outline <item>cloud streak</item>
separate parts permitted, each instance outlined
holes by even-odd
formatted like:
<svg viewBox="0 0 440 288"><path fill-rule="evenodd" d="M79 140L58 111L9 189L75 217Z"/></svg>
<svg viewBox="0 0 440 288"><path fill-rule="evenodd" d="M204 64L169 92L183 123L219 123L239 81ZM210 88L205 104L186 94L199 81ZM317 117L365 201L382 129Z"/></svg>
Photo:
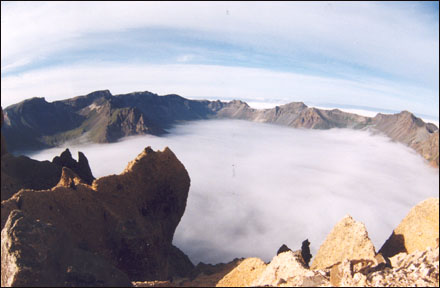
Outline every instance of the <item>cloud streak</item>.
<svg viewBox="0 0 440 288"><path fill-rule="evenodd" d="M81 65L69 67L61 67L2 78L1 85L2 97L1 102L3 107L31 97L45 97L47 101L60 100L80 95L84 95L96 90L109 89L114 95L147 90L160 94L172 94L178 91L181 96L192 99L228 100L237 99L254 102L274 102L278 104L283 104L294 101L301 101L314 104L322 102L341 103L362 106L369 106L373 103L380 102L380 108L398 111L409 110L414 113L426 114L438 119L438 109L431 105L429 90L408 85L395 85L391 82L372 78L368 82L304 75L296 73L278 72L254 68L232 67L209 65L191 65L187 64L167 65L117 65L101 63L96 63L85 66ZM418 95L418 102L414 102L404 99L414 94Z"/></svg>
<svg viewBox="0 0 440 288"><path fill-rule="evenodd" d="M284 72L324 78L353 81L376 90L380 78L385 79L380 90L388 93L384 105L388 107L391 96L408 103L403 109L420 110L417 105L423 106L425 110L438 105L439 52L438 39L438 4L359 2L354 3L328 2L296 2L292 3L272 2L235 3L227 2L205 3L119 2L49 3L12 3L2 2L1 48L2 62L2 80L13 76L27 78L34 75L37 80L47 68L73 69L77 66L98 65L103 62L122 68L130 63L142 66L164 64L163 69L178 63L197 65L261 69L275 73ZM96 74L86 81L60 84L78 87L85 93L106 87L100 86L102 74ZM273 94L265 96L277 102L280 95L297 92L272 82ZM316 98L334 97L324 89L318 89L319 84L308 83ZM354 102L363 96L353 94L340 99L337 103L346 104L344 100ZM252 97L252 92L236 90L235 98ZM368 106L381 106L380 98L361 100L375 103ZM218 83L212 79L212 83L198 83L201 90ZM108 82L118 82L119 78L112 74ZM186 87L171 92L184 95ZM56 82L56 78L45 79L45 84ZM28 79L22 86L29 86L33 83ZM42 89L36 93L55 93ZM89 83L97 83L94 87L87 89ZM13 92L2 88L2 94ZM133 82L133 86L139 87L141 82ZM185 78L184 74L176 78Z"/></svg>
<svg viewBox="0 0 440 288"><path fill-rule="evenodd" d="M320 130L306 130L233 120L210 120L177 125L167 137L142 136L128 138L120 143L69 147L73 154L78 150L84 152L88 158L94 175L98 177L123 171L128 161L133 159L146 146L151 145L155 150L169 146L186 167L191 178L191 186L186 211L175 233L174 243L188 255L195 264L201 261L212 263L231 260L236 257L261 257L266 261L270 260L283 242L293 249L299 249L302 241L308 237L314 255L332 228L344 215L349 214L365 224L376 249L380 248L392 231L414 205L428 197L438 196L438 170L428 166L422 158L411 149L381 136L371 136L368 132L342 129ZM58 148L44 151L32 156L39 160L50 159L63 149Z"/></svg>

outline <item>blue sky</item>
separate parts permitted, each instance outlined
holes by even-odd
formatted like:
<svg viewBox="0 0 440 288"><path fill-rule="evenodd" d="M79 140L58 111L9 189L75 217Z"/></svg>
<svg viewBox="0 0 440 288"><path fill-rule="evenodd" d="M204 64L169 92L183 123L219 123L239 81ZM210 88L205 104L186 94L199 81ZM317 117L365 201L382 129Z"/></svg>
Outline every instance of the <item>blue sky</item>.
<svg viewBox="0 0 440 288"><path fill-rule="evenodd" d="M193 99L241 99L247 101L281 104L293 101L302 101L309 105L322 105L371 107L394 111L408 110L438 120L439 90L439 33L438 2L185 2L84 2L80 3L56 2L1 2L1 102L4 107L30 97L44 97L50 101L86 94L96 90L109 89L114 94L148 90L159 94L174 93Z"/></svg>

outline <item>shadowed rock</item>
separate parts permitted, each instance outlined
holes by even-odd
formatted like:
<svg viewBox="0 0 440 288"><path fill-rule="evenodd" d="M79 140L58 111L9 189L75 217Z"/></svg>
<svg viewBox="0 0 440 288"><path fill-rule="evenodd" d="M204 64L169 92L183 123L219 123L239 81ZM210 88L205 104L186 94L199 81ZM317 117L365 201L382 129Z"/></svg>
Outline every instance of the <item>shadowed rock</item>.
<svg viewBox="0 0 440 288"><path fill-rule="evenodd" d="M430 198L413 207L410 211L393 232L389 238L384 244L380 250L383 255L387 257L391 257L399 253L412 253L417 250L422 251L429 247L436 247L437 243L436 242L439 236L439 198Z"/></svg>
<svg viewBox="0 0 440 288"><path fill-rule="evenodd" d="M309 263L311 258L312 258L312 254L310 252L310 243L307 239L302 242L301 250L301 254L305 262L307 267L309 267Z"/></svg>
<svg viewBox="0 0 440 288"><path fill-rule="evenodd" d="M277 254L278 255L281 253L289 251L291 251L291 249L284 244L278 249Z"/></svg>
<svg viewBox="0 0 440 288"><path fill-rule="evenodd" d="M63 167L68 167L86 183L91 184L94 178L92 174L87 160L83 153L79 152L79 158L78 162L71 157L70 151L67 148L61 155L54 158L53 162L45 161L38 161L25 156L14 156L10 154L2 155L1 162L1 200L9 199L13 195L22 189L29 189L40 190L49 189L57 185L60 179Z"/></svg>
<svg viewBox="0 0 440 288"><path fill-rule="evenodd" d="M9 215L7 222L1 233L1 286L42 287L64 286L71 287L91 286L100 287L123 287L131 286L130 278L101 257L79 248L63 233L53 225L32 218L19 210L13 210Z"/></svg>
<svg viewBox="0 0 440 288"><path fill-rule="evenodd" d="M69 168L73 171L87 184L91 184L95 178L93 176L87 159L83 153L79 151L78 154L78 162L73 159L69 149L67 149L59 155L61 156L57 156L51 161L56 165Z"/></svg>
<svg viewBox="0 0 440 288"><path fill-rule="evenodd" d="M2 201L2 228L10 212L15 209L20 209L27 215L53 225L68 236L78 246L93 253L97 253L119 269L128 274L131 280L159 280L168 278L168 262L171 251L174 232L185 210L190 180L185 167L167 147L163 152L155 152L148 147L134 160L130 162L122 174L103 177L95 180L92 186L75 182L75 175L68 176L68 169L61 184L49 190L22 190L6 201Z"/></svg>

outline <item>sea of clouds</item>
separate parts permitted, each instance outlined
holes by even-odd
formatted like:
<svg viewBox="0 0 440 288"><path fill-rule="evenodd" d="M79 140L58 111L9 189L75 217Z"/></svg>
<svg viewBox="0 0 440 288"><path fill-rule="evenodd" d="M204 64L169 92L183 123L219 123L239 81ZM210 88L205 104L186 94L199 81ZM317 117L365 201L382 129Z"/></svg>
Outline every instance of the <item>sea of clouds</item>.
<svg viewBox="0 0 440 288"><path fill-rule="evenodd" d="M273 125L236 120L206 120L177 125L166 137L144 136L128 137L117 143L109 144L94 144L69 147L75 158L77 151L85 152L95 177L121 173L129 161L133 160L147 145L159 151L166 146L170 147L185 166L191 178L191 186L185 213L176 231L173 243L184 251L196 265L200 261L207 263L227 262L237 257L259 257L268 262L283 243L293 249L300 249L302 240L309 239L313 256L335 224L347 214L364 223L377 250L414 205L429 197L438 197L439 170L428 166L424 159L411 149L380 135L372 136L369 132L344 129L318 130L296 129ZM28 155L39 160L50 160L66 147L59 147Z"/></svg>

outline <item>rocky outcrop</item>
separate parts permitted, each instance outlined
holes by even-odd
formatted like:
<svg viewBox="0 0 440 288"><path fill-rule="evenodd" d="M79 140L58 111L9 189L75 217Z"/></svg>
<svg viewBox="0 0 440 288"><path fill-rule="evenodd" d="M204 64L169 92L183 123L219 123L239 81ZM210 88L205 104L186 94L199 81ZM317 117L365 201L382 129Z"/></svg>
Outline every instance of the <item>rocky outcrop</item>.
<svg viewBox="0 0 440 288"><path fill-rule="evenodd" d="M438 245L439 231L439 198L429 198L412 208L408 214L397 227L379 251L386 257L391 257L401 252L408 253L412 253L416 251L423 251L430 247L434 247Z"/></svg>
<svg viewBox="0 0 440 288"><path fill-rule="evenodd" d="M284 283L287 286L316 286L325 284L327 281L323 274L308 269L301 255L301 251L287 251L275 256L263 272L254 281L250 286L279 286Z"/></svg>
<svg viewBox="0 0 440 288"><path fill-rule="evenodd" d="M187 171L168 147L162 152L155 152L148 147L136 159L129 163L124 172L119 175L113 175L96 179L91 186L75 180L76 176L66 169L59 185L49 190L35 190L23 189L8 200L2 202L2 227L13 210L20 210L29 217L51 224L72 240L75 246L102 257L129 276L131 280L164 279L168 277L168 261L172 248L172 241L175 229L185 210L190 181Z"/></svg>
<svg viewBox="0 0 440 288"><path fill-rule="evenodd" d="M371 124L374 129L383 133L395 141L402 143L412 148L429 161L431 165L438 167L439 164L438 159L439 148L438 143L438 127L431 123L426 123L421 119L415 116L411 113L407 111L402 111L400 113L389 115L379 113L371 120Z"/></svg>
<svg viewBox="0 0 440 288"><path fill-rule="evenodd" d="M423 141L415 143L411 146L414 149L423 157L434 167L438 167L439 165L439 131L437 130L431 134Z"/></svg>
<svg viewBox="0 0 440 288"><path fill-rule="evenodd" d="M127 287L132 285L129 279L125 274L101 257L83 249L76 247L71 239L55 226L33 218L18 210L14 210L10 213L4 228L1 233L1 286L42 287L66 286L71 287L89 287L93 286L100 287Z"/></svg>
<svg viewBox="0 0 440 288"><path fill-rule="evenodd" d="M267 265L259 258L247 258L241 262L238 266L233 269L220 280L216 284L217 287L247 287L251 286L254 281L261 275L266 268Z"/></svg>
<svg viewBox="0 0 440 288"><path fill-rule="evenodd" d="M67 148L61 155L54 158L52 162L46 161L37 161L25 156L19 156L17 157L2 150L1 165L1 201L8 199L17 192L22 189L33 189L38 190L49 189L53 187L59 182L62 168L67 167L76 173L86 184L91 184L94 179L87 159L82 152L78 152L78 161L74 160L70 152ZM2 112L2 125L3 123L3 110ZM2 142L2 149L4 147ZM2 139L3 142L3 134Z"/></svg>
<svg viewBox="0 0 440 288"><path fill-rule="evenodd" d="M83 153L79 151L78 154L78 161L73 159L69 149L66 149L60 156L53 157L52 163L61 167L65 167L69 168L73 171L87 184L91 185L94 179L87 159Z"/></svg>
<svg viewBox="0 0 440 288"><path fill-rule="evenodd" d="M193 263L191 261L188 256L177 247L173 245L170 248L168 258L168 273L171 277L176 278L180 278L185 277L191 274L193 271L195 267Z"/></svg>
<svg viewBox="0 0 440 288"><path fill-rule="evenodd" d="M308 268L302 256L308 245L308 241L303 241L302 250L292 251L283 244L275 257L267 264L258 258L236 259L230 263L213 265L205 264L199 264L195 270L193 278L183 278L160 282L156 281L135 282L134 285L140 287L162 286L183 287L204 287L208 286L233 287L273 286L282 287L368 287L391 286L408 286L439 287L439 239L436 240L435 245L408 253L402 252L390 258L385 257L380 253L376 254L363 224L355 221L347 215L335 226L318 252L319 257L327 259L317 261L325 268L318 268L314 270ZM438 207L438 198L435 204L431 198L416 206L418 210L426 210L428 215L436 213L431 206L423 203L427 202ZM419 224L413 232L415 236L429 227ZM425 224L438 229L438 222L430 222ZM417 215L421 216L423 212L418 211ZM347 253L340 252L345 248Z"/></svg>
<svg viewBox="0 0 440 288"><path fill-rule="evenodd" d="M80 177L86 184L91 184L94 178L91 172L87 159L82 152L78 152L78 161L74 160L70 152L67 148L61 155L54 158L53 162L45 161L38 161L25 156L15 156L8 154L3 155L1 159L1 200L7 200L20 190L25 189L43 190L53 188L59 181L63 167L68 167Z"/></svg>
<svg viewBox="0 0 440 288"><path fill-rule="evenodd" d="M335 264L341 262L345 259L355 260L356 259L365 259L374 261L376 253L374 246L368 236L368 232L363 224L354 220L353 218L347 215L339 222L335 226L327 237L323 244L320 247L311 265L311 269L316 270L329 268Z"/></svg>
<svg viewBox="0 0 440 288"><path fill-rule="evenodd" d="M346 259L340 264L333 267L330 273L330 281L332 286L349 287L383 287L387 286L398 287L439 287L439 247L434 249L430 248L423 251L417 251L411 254L402 253L401 258L391 268L373 264L365 261L353 260Z"/></svg>

